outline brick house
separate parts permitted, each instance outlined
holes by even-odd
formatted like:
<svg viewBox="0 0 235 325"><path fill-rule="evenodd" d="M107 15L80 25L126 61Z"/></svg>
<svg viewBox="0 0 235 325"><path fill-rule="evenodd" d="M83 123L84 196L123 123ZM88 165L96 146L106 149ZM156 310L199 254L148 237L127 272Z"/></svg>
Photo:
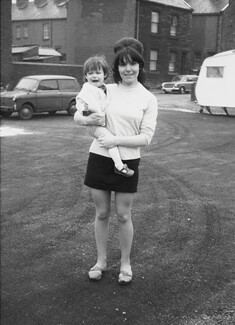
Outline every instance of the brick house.
<svg viewBox="0 0 235 325"><path fill-rule="evenodd" d="M138 1L137 22L138 20L137 31L137 36L144 45L145 51L145 57L147 72L148 82L152 87L156 82L159 83L171 80L175 74L189 74L191 70L191 38L192 16L192 8L183 1L179 0L153 0L147 1Z"/></svg>
<svg viewBox="0 0 235 325"><path fill-rule="evenodd" d="M16 0L16 3L12 3L12 45L20 47L23 46L28 46L37 45L44 48L49 48L57 50L62 54L61 61L65 63L66 57L66 37L67 15L67 8L65 0L34 0L33 2L28 0Z"/></svg>
<svg viewBox="0 0 235 325"><path fill-rule="evenodd" d="M86 58L94 54L100 53L105 55L110 65L112 63L113 53L113 44L119 39L125 36L136 37L144 44L145 51L144 56L146 63L147 78L148 84L152 87L158 87L162 81L171 80L174 74L183 73L189 73L191 68L191 42L192 8L182 0L78 0L69 2L68 8L67 63L83 64Z"/></svg>
<svg viewBox="0 0 235 325"><path fill-rule="evenodd" d="M7 84L8 84L11 79L12 73L12 67L11 46L12 42L11 25L11 2L8 0L1 0L1 67L0 71L1 83L1 87L6 85Z"/></svg>
<svg viewBox="0 0 235 325"><path fill-rule="evenodd" d="M223 17L221 29L221 51L232 50L230 49L235 49L235 2L234 0L230 0L229 2L229 6L225 9L223 13Z"/></svg>
<svg viewBox="0 0 235 325"><path fill-rule="evenodd" d="M199 70L203 60L207 57L223 51L230 50L235 48L235 0L222 0L218 1L206 0L186 0L192 6L193 10L192 39L193 67L195 71Z"/></svg>

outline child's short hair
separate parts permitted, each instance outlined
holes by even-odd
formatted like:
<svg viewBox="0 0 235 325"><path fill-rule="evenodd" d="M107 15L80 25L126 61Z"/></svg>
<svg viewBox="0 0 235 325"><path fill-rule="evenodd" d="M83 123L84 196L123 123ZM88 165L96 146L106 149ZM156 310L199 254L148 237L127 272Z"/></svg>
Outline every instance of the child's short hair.
<svg viewBox="0 0 235 325"><path fill-rule="evenodd" d="M103 70L105 76L105 80L108 76L109 72L109 67L107 62L104 56L95 55L87 59L84 64L83 68L84 78L89 71Z"/></svg>

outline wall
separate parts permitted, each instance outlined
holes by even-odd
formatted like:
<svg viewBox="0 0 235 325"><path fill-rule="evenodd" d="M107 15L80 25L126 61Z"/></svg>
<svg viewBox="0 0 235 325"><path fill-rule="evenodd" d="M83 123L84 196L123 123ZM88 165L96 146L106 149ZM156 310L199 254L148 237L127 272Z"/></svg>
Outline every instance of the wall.
<svg viewBox="0 0 235 325"><path fill-rule="evenodd" d="M11 26L11 1L7 0L1 0L1 54L1 67L0 71L1 81L2 86L4 86L10 82L12 74L12 68L11 47L12 43Z"/></svg>
<svg viewBox="0 0 235 325"><path fill-rule="evenodd" d="M14 62L13 65L13 71L12 86L14 87L21 78L28 75L52 74L59 75L67 75L75 77L79 82L81 84L83 83L82 78L83 74L82 70L82 66L76 65L61 64L31 63L18 62Z"/></svg>
<svg viewBox="0 0 235 325"><path fill-rule="evenodd" d="M193 50L196 51L204 53L216 51L217 43L218 19L218 15L194 15L193 19L192 38Z"/></svg>
<svg viewBox="0 0 235 325"><path fill-rule="evenodd" d="M113 46L116 41L125 36L135 36L135 20L136 0L106 0L98 1L77 0L69 2L67 16L67 63L83 64L88 57L95 54L104 54L111 65L113 56Z"/></svg>
<svg viewBox="0 0 235 325"><path fill-rule="evenodd" d="M225 10L222 19L222 29L221 34L222 32L221 42L221 46L220 51L224 51L228 50L235 49L235 1L231 0L230 3L229 7Z"/></svg>
<svg viewBox="0 0 235 325"><path fill-rule="evenodd" d="M193 15L192 34L192 49L194 53L201 53L201 64L204 59L210 55L217 53L220 41L219 32L219 24L220 18L219 14L210 14L206 15L200 14Z"/></svg>
<svg viewBox="0 0 235 325"><path fill-rule="evenodd" d="M39 45L45 47L51 47L56 48L60 47L59 50L62 53L66 53L66 19L55 20L43 20L21 21L12 21L12 41L13 45L17 46L28 45ZM28 26L28 38L24 38L18 39L16 37L16 26ZM43 23L49 23L51 27L51 35L50 39L44 40L43 37Z"/></svg>

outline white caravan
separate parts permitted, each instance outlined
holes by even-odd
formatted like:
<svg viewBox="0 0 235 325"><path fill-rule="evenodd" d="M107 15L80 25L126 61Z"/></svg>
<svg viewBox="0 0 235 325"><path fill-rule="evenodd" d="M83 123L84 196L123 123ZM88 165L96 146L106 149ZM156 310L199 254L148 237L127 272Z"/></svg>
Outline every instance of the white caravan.
<svg viewBox="0 0 235 325"><path fill-rule="evenodd" d="M204 107L211 115L211 107L221 107L224 111L229 116L227 108L235 108L235 49L228 51L219 53L213 56L206 58L203 63L200 71L195 91L197 102L201 107L200 112L203 112Z"/></svg>

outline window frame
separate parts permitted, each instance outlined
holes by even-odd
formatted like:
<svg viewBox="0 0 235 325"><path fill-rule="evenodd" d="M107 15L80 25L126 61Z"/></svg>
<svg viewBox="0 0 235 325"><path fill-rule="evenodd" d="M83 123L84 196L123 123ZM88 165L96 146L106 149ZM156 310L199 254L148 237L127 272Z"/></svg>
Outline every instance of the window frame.
<svg viewBox="0 0 235 325"><path fill-rule="evenodd" d="M175 37L177 36L178 18L178 16L174 15L173 14L171 21L170 32L170 36Z"/></svg>
<svg viewBox="0 0 235 325"><path fill-rule="evenodd" d="M62 92L66 92L77 91L77 87L78 88L76 83L74 79L58 79L57 81L59 86L59 90ZM66 85L67 83L67 87L63 85Z"/></svg>
<svg viewBox="0 0 235 325"><path fill-rule="evenodd" d="M23 28L23 37L24 39L28 39L29 36L28 31L28 26L24 25Z"/></svg>
<svg viewBox="0 0 235 325"><path fill-rule="evenodd" d="M43 26L43 40L49 40L50 38L50 27L48 23L44 23Z"/></svg>
<svg viewBox="0 0 235 325"><path fill-rule="evenodd" d="M150 50L149 63L149 71L153 72L158 70L158 50L156 49L152 49ZM156 55L156 56L154 55L155 53Z"/></svg>
<svg viewBox="0 0 235 325"><path fill-rule="evenodd" d="M159 12L155 11L151 11L151 33L154 34L158 34L159 32Z"/></svg>
<svg viewBox="0 0 235 325"><path fill-rule="evenodd" d="M38 85L37 91L44 92L51 91L49 92L55 91L59 91L59 87L57 79L43 79L45 80L41 80ZM56 85L56 89L55 87L50 87L52 88L49 87L51 83L51 85ZM48 83L48 87L47 85Z"/></svg>
<svg viewBox="0 0 235 325"><path fill-rule="evenodd" d="M206 78L220 78L220 79L224 77L224 66L207 66L206 69Z"/></svg>
<svg viewBox="0 0 235 325"><path fill-rule="evenodd" d="M22 26L18 25L16 27L16 39L22 39Z"/></svg>
<svg viewBox="0 0 235 325"><path fill-rule="evenodd" d="M169 73L173 73L176 72L176 63L177 53L175 51L171 51L170 53L170 57L168 67L168 71ZM172 67L174 68L171 68Z"/></svg>

